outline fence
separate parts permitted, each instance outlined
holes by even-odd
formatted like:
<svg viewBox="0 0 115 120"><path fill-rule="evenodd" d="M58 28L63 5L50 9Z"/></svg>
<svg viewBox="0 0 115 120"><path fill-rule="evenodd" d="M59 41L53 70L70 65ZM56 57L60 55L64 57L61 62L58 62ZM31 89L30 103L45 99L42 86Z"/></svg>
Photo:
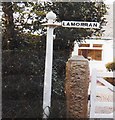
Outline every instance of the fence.
<svg viewBox="0 0 115 120"><path fill-rule="evenodd" d="M115 72L99 72L95 69L92 70L91 81L91 86L90 93L91 91L90 96L90 118L113 118L113 113L108 113L110 114L105 113L101 114L103 113L96 113L96 112L95 108L98 107L113 107L113 102L98 102L96 99L97 94L98 90L99 92L103 91L103 88L102 87L98 87L97 84L97 82L99 82L103 84L105 88L106 89L107 89L111 92L115 92L114 86L105 80L104 78L107 77L113 78L115 76L113 76L115 73Z"/></svg>

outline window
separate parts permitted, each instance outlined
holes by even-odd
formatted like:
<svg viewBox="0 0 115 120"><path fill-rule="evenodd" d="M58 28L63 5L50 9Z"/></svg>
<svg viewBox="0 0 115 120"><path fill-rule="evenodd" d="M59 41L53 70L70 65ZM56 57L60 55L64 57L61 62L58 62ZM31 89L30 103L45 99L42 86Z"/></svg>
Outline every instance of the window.
<svg viewBox="0 0 115 120"><path fill-rule="evenodd" d="M81 55L82 55L86 58L90 57L91 59L92 60L96 60L101 61L102 59L102 50L92 49L79 49L78 54Z"/></svg>
<svg viewBox="0 0 115 120"><path fill-rule="evenodd" d="M90 47L90 44L80 44L79 48L80 47Z"/></svg>
<svg viewBox="0 0 115 120"><path fill-rule="evenodd" d="M102 44L93 44L93 47L102 47Z"/></svg>

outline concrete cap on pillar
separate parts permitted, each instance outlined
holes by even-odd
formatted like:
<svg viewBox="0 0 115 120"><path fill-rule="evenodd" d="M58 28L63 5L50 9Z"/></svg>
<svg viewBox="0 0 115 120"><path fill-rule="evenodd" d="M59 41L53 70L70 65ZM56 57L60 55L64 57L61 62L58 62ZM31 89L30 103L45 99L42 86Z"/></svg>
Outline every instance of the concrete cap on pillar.
<svg viewBox="0 0 115 120"><path fill-rule="evenodd" d="M77 55L79 56L76 55L74 56L73 56L67 60L78 60L85 61L89 61L81 55Z"/></svg>

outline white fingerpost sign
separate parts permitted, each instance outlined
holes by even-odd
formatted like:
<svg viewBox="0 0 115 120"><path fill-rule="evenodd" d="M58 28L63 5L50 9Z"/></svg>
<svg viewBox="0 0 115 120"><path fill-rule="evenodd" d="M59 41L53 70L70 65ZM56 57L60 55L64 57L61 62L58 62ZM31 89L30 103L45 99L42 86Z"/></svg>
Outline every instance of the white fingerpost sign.
<svg viewBox="0 0 115 120"><path fill-rule="evenodd" d="M62 27L69 27L73 28L71 27L76 28L96 28L96 29L100 27L98 26L100 26L98 22L89 22L75 21L62 21Z"/></svg>
<svg viewBox="0 0 115 120"><path fill-rule="evenodd" d="M62 21L61 23L57 22L56 21L56 14L51 11L52 12L49 12L46 16L47 20L48 18L48 23L45 23L41 25L47 26L47 36L46 51L45 67L44 83L43 98L43 118L48 118L50 113L51 101L51 95L52 79L52 69L53 53L53 32L55 28L56 27L58 26L74 28L74 27L77 28L97 28L98 30L99 26L99 23L95 22L86 22L70 21ZM76 54L75 51L78 49L76 48L72 54L73 55L78 55L78 50Z"/></svg>
<svg viewBox="0 0 115 120"><path fill-rule="evenodd" d="M51 99L51 94L52 78L52 68L53 52L53 33L54 29L56 26L60 26L62 24L56 23L55 22L56 18L56 14L51 11L52 12L49 12L46 16L47 20L48 18L48 23L43 24L41 25L46 25L47 27L47 37L46 52L45 67L44 83L44 87L43 100L43 118L47 118L48 117L50 113Z"/></svg>

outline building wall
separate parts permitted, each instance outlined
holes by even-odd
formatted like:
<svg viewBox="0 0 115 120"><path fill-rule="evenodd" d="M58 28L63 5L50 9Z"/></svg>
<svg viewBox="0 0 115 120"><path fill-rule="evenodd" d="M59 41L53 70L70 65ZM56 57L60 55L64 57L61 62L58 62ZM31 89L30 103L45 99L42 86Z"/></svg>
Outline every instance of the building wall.
<svg viewBox="0 0 115 120"><path fill-rule="evenodd" d="M82 44L86 45L84 44L90 44L90 47L78 47L78 51L81 50L87 50L85 49L90 50L95 50L96 53L98 48L98 50L102 50L102 57L101 55L102 59L103 60L97 60L93 59L89 60L90 67L90 71L94 68L98 69L100 71L106 71L106 67L105 66L108 62L112 62L113 60L113 40L108 40L104 39L98 40L93 39L89 39L85 41L87 42ZM93 43L94 44L102 45L102 47L93 47ZM83 53L79 54L82 55L82 54ZM92 56L87 56L90 57Z"/></svg>

